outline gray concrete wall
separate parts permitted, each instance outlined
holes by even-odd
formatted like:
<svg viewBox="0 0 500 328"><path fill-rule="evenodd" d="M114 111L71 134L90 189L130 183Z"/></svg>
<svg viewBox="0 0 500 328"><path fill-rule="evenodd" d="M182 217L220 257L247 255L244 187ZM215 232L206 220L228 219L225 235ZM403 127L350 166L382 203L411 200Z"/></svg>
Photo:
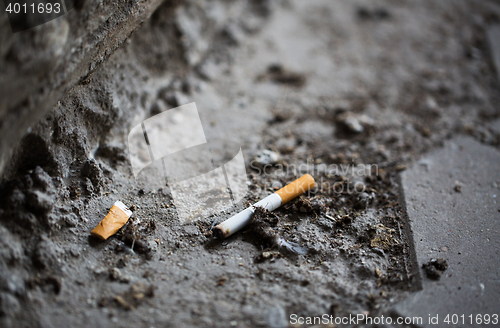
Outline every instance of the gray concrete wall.
<svg viewBox="0 0 500 328"><path fill-rule="evenodd" d="M160 4L162 0L145 0L116 1L86 0L64 15L45 24L17 33L12 32L3 3L1 3L0 30L0 176L5 171L16 145L29 128L44 116L70 88L89 75L102 63L142 24Z"/></svg>

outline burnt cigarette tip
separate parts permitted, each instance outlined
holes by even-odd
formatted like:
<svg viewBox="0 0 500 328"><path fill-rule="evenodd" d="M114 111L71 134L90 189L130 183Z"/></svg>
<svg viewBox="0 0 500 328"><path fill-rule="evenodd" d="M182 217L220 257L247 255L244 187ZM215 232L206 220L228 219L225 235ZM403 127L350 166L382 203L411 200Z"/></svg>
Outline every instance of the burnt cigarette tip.
<svg viewBox="0 0 500 328"><path fill-rule="evenodd" d="M213 235L214 238L217 239L222 239L224 238L224 234L222 230L223 229L217 228L219 227L214 227L212 231Z"/></svg>

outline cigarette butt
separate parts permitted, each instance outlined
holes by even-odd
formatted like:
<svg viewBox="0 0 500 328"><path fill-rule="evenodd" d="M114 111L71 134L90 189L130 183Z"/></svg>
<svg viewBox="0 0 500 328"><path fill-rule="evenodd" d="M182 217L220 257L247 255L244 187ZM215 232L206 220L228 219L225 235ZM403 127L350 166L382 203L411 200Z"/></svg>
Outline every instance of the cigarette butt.
<svg viewBox="0 0 500 328"><path fill-rule="evenodd" d="M117 232L120 228L124 226L132 214L129 208L120 201L116 201L108 213L102 221L90 232L92 236L105 240Z"/></svg>
<svg viewBox="0 0 500 328"><path fill-rule="evenodd" d="M256 203L216 226L213 230L214 236L218 238L225 238L233 234L241 229L249 222L251 217L254 212L255 207L263 207L270 211L272 211L296 197L309 190L316 184L312 175L306 174L282 188L276 192L268 196Z"/></svg>
<svg viewBox="0 0 500 328"><path fill-rule="evenodd" d="M314 187L315 183L314 179L310 174L306 174L301 177L290 183L276 192L282 200L282 205L288 202L298 196Z"/></svg>

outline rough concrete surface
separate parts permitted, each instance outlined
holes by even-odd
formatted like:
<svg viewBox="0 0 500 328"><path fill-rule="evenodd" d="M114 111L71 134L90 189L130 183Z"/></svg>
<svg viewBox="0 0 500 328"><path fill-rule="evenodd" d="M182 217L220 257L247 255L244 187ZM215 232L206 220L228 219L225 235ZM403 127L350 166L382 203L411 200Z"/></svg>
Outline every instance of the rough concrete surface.
<svg viewBox="0 0 500 328"><path fill-rule="evenodd" d="M150 15L160 3L160 0L135 1L90 1L79 1L73 10L51 22L17 33L12 33L3 1L0 5L1 12L0 19L0 172L2 175L13 153L13 149L23 135L51 109L63 95L81 79L91 73L111 55Z"/></svg>
<svg viewBox="0 0 500 328"><path fill-rule="evenodd" d="M500 78L500 25L493 25L488 31L487 36L488 34L488 39L491 49L493 62L494 62L498 77Z"/></svg>
<svg viewBox="0 0 500 328"><path fill-rule="evenodd" d="M440 326L446 326L446 316L455 314L460 316L458 326L489 326L484 320L480 321L475 316L487 317L498 313L500 286L500 236L499 222L500 218L500 153L497 149L483 145L470 138L461 137L448 141L442 149L437 150L415 163L413 167L402 174L402 181L419 267L434 259L445 259L448 266L437 280L433 272L427 273L425 269L420 269L423 291L413 294L395 309L404 316L419 316L424 318L424 326L430 327L428 318L438 316Z"/></svg>
<svg viewBox="0 0 500 328"><path fill-rule="evenodd" d="M433 149L456 135L468 135L480 143L499 148L500 133L489 123L499 118L499 83L493 67L485 30L500 19L496 2L418 1L253 1L203 1L165 2L108 59L78 82L23 136L7 166L0 189L0 325L7 327L122 327L127 326L220 327L291 326L290 315L313 316L383 315L414 292L421 283L412 255L413 244L400 190L399 173ZM242 145L250 189L244 200L229 210L187 224L178 218L174 200L165 181L146 174L134 179L127 144L129 130L155 114L195 101L207 140L226 139ZM210 227L270 193L304 173L313 174L318 187L270 214L258 217L252 225L224 241L213 239ZM136 209L131 220L116 235L103 242L88 236L117 199ZM102 3L104 13L119 3ZM288 248L276 242L279 236L289 244ZM67 15L48 24L60 24ZM265 167L263 158L273 159Z"/></svg>

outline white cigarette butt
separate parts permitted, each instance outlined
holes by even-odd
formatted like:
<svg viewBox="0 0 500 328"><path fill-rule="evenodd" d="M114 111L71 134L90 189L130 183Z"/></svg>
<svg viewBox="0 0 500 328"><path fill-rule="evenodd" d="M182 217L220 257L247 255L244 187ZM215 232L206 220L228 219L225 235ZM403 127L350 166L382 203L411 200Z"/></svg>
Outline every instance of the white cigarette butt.
<svg viewBox="0 0 500 328"><path fill-rule="evenodd" d="M311 175L306 174L287 185L276 192L268 196L216 226L213 230L215 237L221 238L225 238L240 230L249 222L256 207L262 207L270 211L272 211L294 198L311 189L315 184L314 179Z"/></svg>

